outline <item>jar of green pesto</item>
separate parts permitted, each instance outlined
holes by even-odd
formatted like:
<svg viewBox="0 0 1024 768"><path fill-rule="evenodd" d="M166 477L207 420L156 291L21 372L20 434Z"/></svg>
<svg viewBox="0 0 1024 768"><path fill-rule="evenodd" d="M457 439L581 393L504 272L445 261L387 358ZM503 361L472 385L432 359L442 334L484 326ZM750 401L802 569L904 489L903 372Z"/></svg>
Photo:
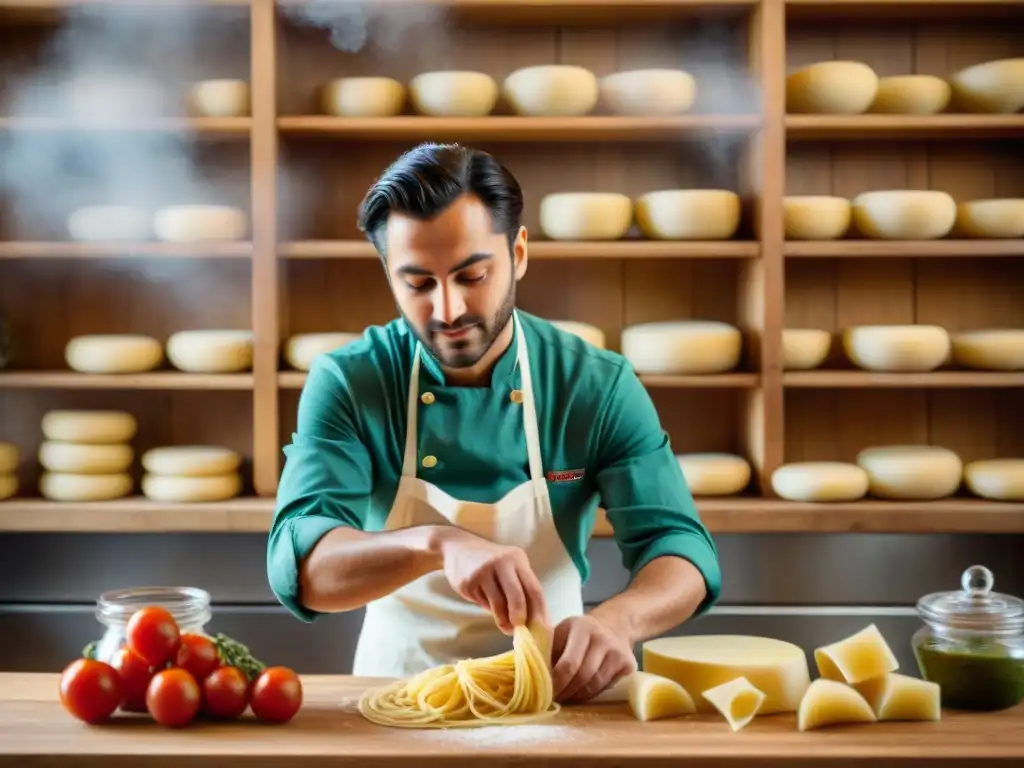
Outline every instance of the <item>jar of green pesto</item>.
<svg viewBox="0 0 1024 768"><path fill-rule="evenodd" d="M994 578L989 569L975 564L962 574L960 591L935 593L924 596L917 604L917 609L925 624L912 636L913 649L922 677L940 685L941 703L944 708L985 711L991 711L1009 708L1024 700L1024 599L993 592Z"/></svg>

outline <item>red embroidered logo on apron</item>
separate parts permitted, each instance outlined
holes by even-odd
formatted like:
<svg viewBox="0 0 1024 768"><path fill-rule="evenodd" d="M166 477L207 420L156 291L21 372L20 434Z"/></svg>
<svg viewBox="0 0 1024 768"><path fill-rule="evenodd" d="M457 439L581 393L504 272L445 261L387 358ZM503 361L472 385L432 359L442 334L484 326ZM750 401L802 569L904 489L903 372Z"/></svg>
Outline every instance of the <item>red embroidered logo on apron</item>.
<svg viewBox="0 0 1024 768"><path fill-rule="evenodd" d="M577 481L583 478L585 474L585 469L573 469L575 470L553 471L546 474L547 480L552 483L561 483Z"/></svg>

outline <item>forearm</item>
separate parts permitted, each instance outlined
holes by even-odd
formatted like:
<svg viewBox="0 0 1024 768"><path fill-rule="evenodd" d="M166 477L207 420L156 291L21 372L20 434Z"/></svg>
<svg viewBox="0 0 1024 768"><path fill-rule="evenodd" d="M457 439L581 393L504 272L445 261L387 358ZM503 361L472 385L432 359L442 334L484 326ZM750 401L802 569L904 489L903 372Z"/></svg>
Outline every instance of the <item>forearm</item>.
<svg viewBox="0 0 1024 768"><path fill-rule="evenodd" d="M440 526L421 526L385 532L366 532L345 526L333 529L322 537L301 564L299 572L300 602L309 610L325 613L353 610L394 591L425 574L442 567L441 544L446 532Z"/></svg>
<svg viewBox="0 0 1024 768"><path fill-rule="evenodd" d="M688 560L674 556L662 556L654 559L640 570L625 590L593 609L590 614L632 645L660 635L684 622L693 615L703 602L707 594L705 581L700 571Z"/></svg>

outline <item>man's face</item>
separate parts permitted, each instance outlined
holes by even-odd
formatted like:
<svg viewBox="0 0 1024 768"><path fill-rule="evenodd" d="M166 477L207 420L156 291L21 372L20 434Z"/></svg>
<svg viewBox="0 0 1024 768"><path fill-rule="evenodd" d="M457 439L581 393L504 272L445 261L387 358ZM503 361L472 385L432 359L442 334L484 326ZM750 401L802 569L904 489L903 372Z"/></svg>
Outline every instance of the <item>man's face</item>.
<svg viewBox="0 0 1024 768"><path fill-rule="evenodd" d="M471 367L482 358L508 323L514 307L516 283L526 272L526 232L521 228L511 258L506 233L494 233L490 212L478 199L464 195L433 220L420 221L399 213L390 214L386 231L386 266L398 308L415 334L443 365L453 368Z"/></svg>

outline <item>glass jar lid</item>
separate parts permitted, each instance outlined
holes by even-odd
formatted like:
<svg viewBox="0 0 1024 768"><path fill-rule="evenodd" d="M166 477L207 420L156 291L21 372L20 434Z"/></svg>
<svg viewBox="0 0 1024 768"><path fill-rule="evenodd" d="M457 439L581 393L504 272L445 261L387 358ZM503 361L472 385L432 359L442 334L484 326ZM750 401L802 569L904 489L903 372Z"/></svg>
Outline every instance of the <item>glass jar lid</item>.
<svg viewBox="0 0 1024 768"><path fill-rule="evenodd" d="M988 568L975 564L964 571L961 578L962 589L958 591L931 593L921 598L917 605L918 611L924 620L950 628L975 631L981 633L1013 634L1024 630L1024 600L1010 595L993 592L994 576Z"/></svg>

